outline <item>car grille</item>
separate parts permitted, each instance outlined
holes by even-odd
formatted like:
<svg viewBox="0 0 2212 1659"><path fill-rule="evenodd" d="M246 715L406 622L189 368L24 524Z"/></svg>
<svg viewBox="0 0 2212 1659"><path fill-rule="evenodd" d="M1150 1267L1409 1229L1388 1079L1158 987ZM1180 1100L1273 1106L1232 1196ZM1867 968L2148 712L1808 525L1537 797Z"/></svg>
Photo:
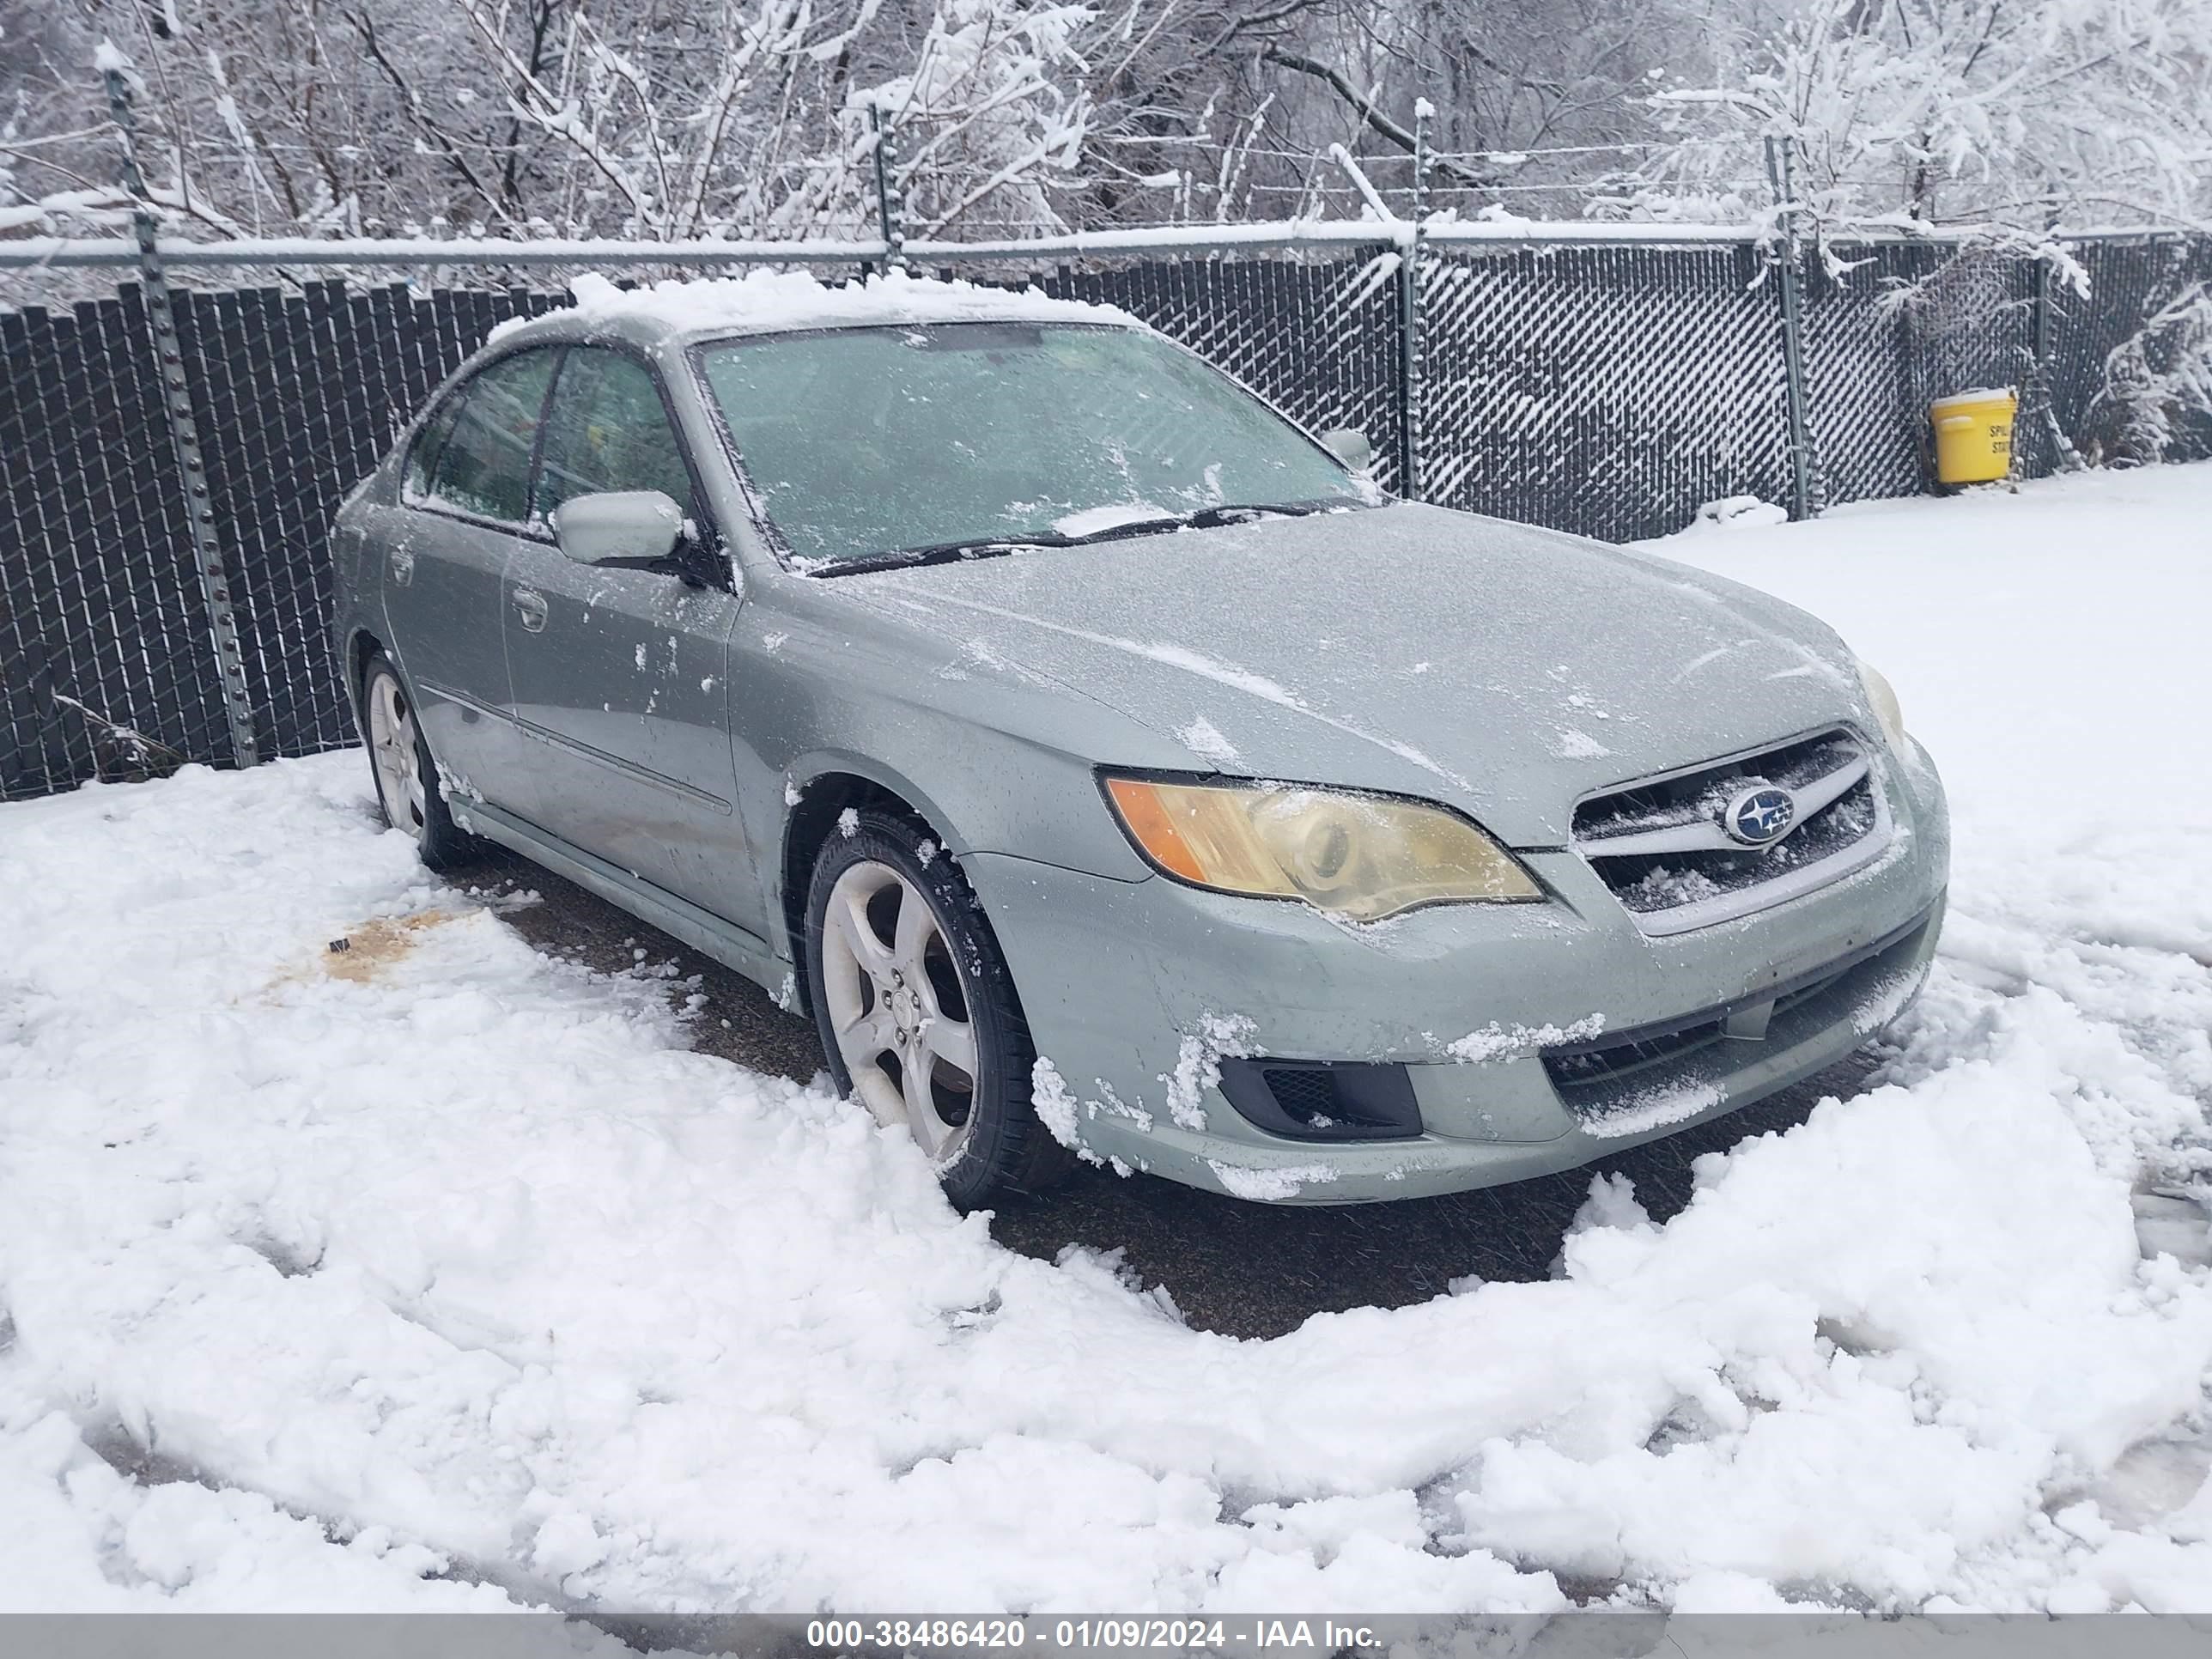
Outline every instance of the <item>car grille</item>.
<svg viewBox="0 0 2212 1659"><path fill-rule="evenodd" d="M1732 1075L1775 1053L1848 1021L1868 1037L1899 1011L1919 983L1926 935L1935 919L1932 914L1804 975L1735 1003L1698 1011L1679 1019L1611 1033L1546 1050L1541 1062L1563 1104L1588 1127L1667 1099L1697 1103L1702 1109L1726 1101Z"/></svg>
<svg viewBox="0 0 2212 1659"><path fill-rule="evenodd" d="M1678 1027L1618 1034L1609 1041L1572 1051L1554 1051L1546 1055L1547 1070L1556 1086L1568 1092L1604 1084L1618 1084L1639 1074L1650 1073L1726 1040L1729 1009L1710 1011ZM1814 982L1774 998L1771 1018L1786 1013L1827 991L1850 969L1844 968L1826 972Z"/></svg>
<svg viewBox="0 0 2212 1659"><path fill-rule="evenodd" d="M1813 890L1870 862L1889 842L1893 832L1869 745L1849 730L1834 728L1770 748L1615 789L1583 801L1572 816L1571 843L1647 934L1672 934L1732 919ZM1789 791L1797 814L1790 830L1768 847L1746 847L1723 828L1729 803L1764 785Z"/></svg>

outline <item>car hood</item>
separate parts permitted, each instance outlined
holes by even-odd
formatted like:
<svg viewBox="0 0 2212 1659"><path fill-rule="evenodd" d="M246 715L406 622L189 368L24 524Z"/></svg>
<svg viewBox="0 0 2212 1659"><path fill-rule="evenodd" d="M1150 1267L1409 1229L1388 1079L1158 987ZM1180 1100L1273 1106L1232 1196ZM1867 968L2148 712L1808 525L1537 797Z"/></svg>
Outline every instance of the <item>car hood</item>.
<svg viewBox="0 0 2212 1659"><path fill-rule="evenodd" d="M1575 800L1601 787L1790 736L1832 721L1869 718L1849 652L1825 625L1768 595L1664 560L1521 525L1403 503L1365 511L1280 519L836 579L840 595L904 624L949 665L1002 668L1057 681L1169 740L1152 755L1096 754L1097 761L1391 791L1449 801L1520 848L1564 845Z"/></svg>

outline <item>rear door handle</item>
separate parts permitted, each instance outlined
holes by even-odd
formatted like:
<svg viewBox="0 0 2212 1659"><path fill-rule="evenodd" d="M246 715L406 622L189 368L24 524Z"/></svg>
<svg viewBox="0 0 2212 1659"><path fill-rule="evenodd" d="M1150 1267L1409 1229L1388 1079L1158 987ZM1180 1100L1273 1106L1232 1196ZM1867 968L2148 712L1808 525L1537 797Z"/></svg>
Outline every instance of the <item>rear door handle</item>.
<svg viewBox="0 0 2212 1659"><path fill-rule="evenodd" d="M544 597L533 590L518 586L513 590L512 597L517 613L525 629L534 633L544 630L548 618L548 606Z"/></svg>

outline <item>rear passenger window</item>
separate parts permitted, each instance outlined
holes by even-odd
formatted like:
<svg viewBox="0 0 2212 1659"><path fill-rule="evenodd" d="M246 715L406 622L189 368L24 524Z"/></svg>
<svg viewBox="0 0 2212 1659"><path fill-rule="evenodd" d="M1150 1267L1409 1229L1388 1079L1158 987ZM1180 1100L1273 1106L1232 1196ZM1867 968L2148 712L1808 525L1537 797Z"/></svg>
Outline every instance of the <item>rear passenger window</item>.
<svg viewBox="0 0 2212 1659"><path fill-rule="evenodd" d="M494 520L520 524L527 515L533 444L557 354L539 349L499 361L477 375L465 389L450 432L437 455L430 493L434 503Z"/></svg>
<svg viewBox="0 0 2212 1659"><path fill-rule="evenodd" d="M601 349L581 348L570 350L562 369L547 423L535 511L546 518L563 502L579 495L606 491L659 490L666 494L688 513L695 512L691 482L679 438L668 420L655 377L647 368L625 355Z"/></svg>

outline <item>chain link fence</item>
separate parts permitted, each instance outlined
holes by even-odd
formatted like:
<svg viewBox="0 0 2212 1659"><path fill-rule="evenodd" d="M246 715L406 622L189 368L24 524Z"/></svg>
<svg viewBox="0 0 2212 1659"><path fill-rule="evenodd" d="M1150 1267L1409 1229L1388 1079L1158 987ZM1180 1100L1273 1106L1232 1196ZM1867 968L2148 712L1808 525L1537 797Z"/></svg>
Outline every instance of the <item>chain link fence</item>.
<svg viewBox="0 0 2212 1659"><path fill-rule="evenodd" d="M2102 459L2181 459L2212 454L2212 419L2178 404L2146 425L2141 411L2189 346L2189 307L2212 278L2212 240L2166 237L2081 245L2085 295L2022 253L1918 243L1832 246L1806 258L1802 307L1807 430L1792 432L1774 259L1757 245L1505 246L1437 239L1413 268L1390 243L1266 254L1237 240L1042 269L959 260L947 270L1122 307L1198 350L1312 428L1358 427L1375 440L1383 484L1442 504L1619 541L1679 530L1707 502L1735 495L1788 501L1793 447L1802 441L1829 501L1910 494L1929 488L1928 398L1982 384L2028 386L2017 466L2040 474L2081 452ZM325 634L331 580L324 538L342 495L376 463L408 415L502 320L561 303L555 283L475 267L472 280L325 281L305 257L264 286L169 289L178 361L161 359L136 283L69 306L0 310L0 628L9 667L0 694L0 796L15 797L233 757L228 708L190 532L192 513L211 513L243 659L245 712L263 755L301 755L354 740ZM187 477L166 424L165 393L182 377L205 477ZM2133 364L2133 404L2107 388L2111 364ZM1418 477L1405 471L1408 432L1421 433ZM627 274L666 274L641 256ZM1406 352L1409 314L1421 349Z"/></svg>
<svg viewBox="0 0 2212 1659"><path fill-rule="evenodd" d="M1439 257L1424 275L1423 495L1441 504L1620 541L1680 530L1702 502L1740 494L1786 501L1788 433L1778 313L1754 249L1605 246Z"/></svg>

